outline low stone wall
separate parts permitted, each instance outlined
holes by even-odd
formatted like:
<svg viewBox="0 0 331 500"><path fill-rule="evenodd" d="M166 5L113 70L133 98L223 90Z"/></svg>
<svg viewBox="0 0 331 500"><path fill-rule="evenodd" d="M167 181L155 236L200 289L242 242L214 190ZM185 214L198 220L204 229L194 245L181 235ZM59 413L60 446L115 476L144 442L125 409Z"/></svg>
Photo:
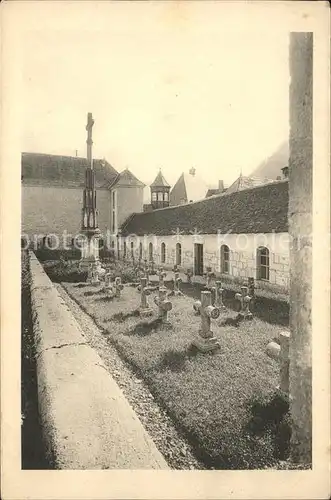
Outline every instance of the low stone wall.
<svg viewBox="0 0 331 500"><path fill-rule="evenodd" d="M81 329L41 266L34 254L30 251L31 298L36 355L39 410L47 456L57 469L168 469L167 464L117 385L108 372L98 354L88 344Z"/></svg>

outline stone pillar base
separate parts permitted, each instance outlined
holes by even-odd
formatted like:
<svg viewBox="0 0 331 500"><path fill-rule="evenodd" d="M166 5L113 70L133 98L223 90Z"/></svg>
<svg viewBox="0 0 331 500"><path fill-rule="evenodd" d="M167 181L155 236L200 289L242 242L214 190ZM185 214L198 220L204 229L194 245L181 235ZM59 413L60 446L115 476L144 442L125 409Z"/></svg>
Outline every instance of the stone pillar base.
<svg viewBox="0 0 331 500"><path fill-rule="evenodd" d="M200 336L193 340L192 345L192 346L196 347L199 351L206 353L207 352L211 352L216 350L221 347L220 346L218 339L215 337L204 338Z"/></svg>
<svg viewBox="0 0 331 500"><path fill-rule="evenodd" d="M154 311L150 308L146 308L142 309L140 307L139 312L140 317L145 317L152 316L153 312Z"/></svg>

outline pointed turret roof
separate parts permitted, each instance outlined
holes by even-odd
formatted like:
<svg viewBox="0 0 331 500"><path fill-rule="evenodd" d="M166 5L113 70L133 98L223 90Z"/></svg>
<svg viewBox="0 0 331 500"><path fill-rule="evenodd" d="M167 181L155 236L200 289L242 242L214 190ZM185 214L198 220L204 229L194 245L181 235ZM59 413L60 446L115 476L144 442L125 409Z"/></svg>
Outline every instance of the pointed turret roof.
<svg viewBox="0 0 331 500"><path fill-rule="evenodd" d="M165 179L161 171L160 169L155 179L151 185L149 186L152 187L170 187L170 186Z"/></svg>

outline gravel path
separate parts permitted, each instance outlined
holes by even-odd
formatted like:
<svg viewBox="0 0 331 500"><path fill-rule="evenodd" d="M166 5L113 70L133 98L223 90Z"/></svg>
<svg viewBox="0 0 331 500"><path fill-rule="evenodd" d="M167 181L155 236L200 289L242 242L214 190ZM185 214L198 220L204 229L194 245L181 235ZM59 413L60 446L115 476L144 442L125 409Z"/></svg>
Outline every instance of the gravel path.
<svg viewBox="0 0 331 500"><path fill-rule="evenodd" d="M125 395L130 404L138 416L145 428L150 434L157 447L165 458L169 466L173 469L205 469L202 463L196 459L190 446L184 438L180 436L173 423L164 410L157 404L144 381L138 378L132 371L129 366L120 357L114 346L109 343L100 330L95 324L91 317L86 314L73 299L72 300L60 284L54 284L62 297L72 312L75 318L82 328L84 335L91 346L96 350L114 379Z"/></svg>

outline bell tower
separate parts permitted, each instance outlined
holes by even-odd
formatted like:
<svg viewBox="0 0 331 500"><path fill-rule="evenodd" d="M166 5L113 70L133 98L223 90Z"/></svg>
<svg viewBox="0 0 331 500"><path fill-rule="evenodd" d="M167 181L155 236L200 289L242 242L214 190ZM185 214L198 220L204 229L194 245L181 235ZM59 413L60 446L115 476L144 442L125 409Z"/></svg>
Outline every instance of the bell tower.
<svg viewBox="0 0 331 500"><path fill-rule="evenodd" d="M151 204L153 209L165 208L169 206L169 200L170 186L165 179L160 169L154 181L150 186L151 192Z"/></svg>

